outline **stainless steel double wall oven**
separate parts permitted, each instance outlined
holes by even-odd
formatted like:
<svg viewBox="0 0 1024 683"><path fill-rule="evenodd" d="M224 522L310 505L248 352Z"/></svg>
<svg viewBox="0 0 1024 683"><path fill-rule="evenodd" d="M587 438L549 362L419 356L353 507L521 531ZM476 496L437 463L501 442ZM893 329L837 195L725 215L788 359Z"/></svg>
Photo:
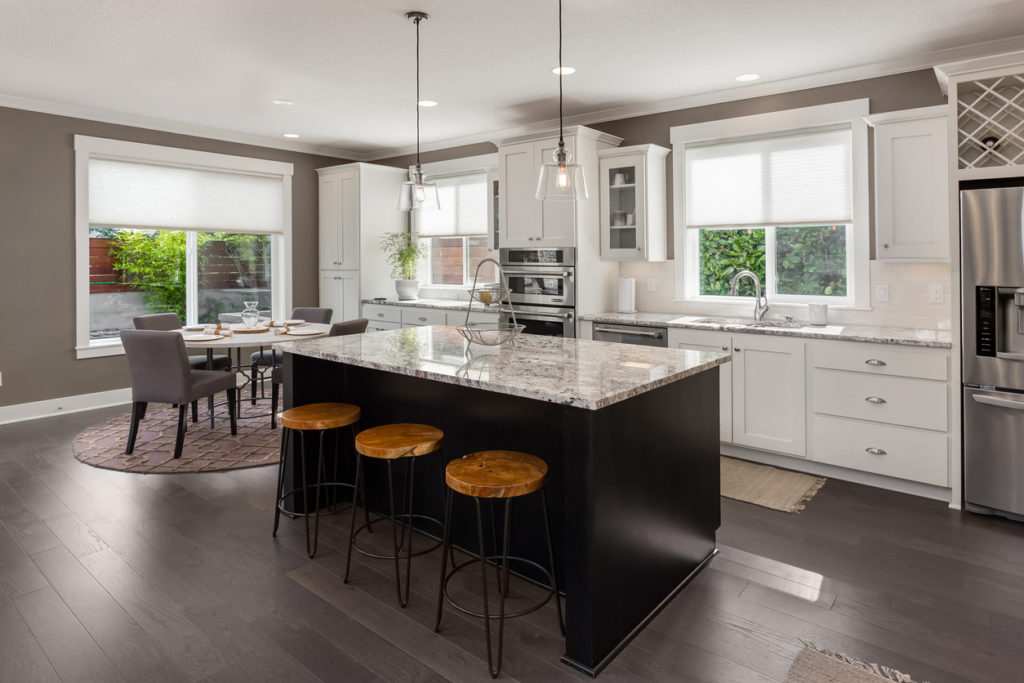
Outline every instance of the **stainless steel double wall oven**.
<svg viewBox="0 0 1024 683"><path fill-rule="evenodd" d="M511 302L518 322L524 324L526 333L575 338L576 313L575 248L503 248L499 250L500 261L508 281Z"/></svg>

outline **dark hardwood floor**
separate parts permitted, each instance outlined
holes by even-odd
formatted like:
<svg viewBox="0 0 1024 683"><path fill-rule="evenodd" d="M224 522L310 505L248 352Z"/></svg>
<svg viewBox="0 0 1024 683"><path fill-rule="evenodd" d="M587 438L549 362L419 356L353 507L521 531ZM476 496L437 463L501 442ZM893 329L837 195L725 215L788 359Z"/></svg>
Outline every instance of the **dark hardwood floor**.
<svg viewBox="0 0 1024 683"><path fill-rule="evenodd" d="M275 468L196 475L129 475L90 468L72 459L71 442L78 430L118 411L106 410L0 427L0 681L481 681L487 679L482 624L448 608L440 636L433 633L439 554L415 559L410 607L397 607L390 563L355 558L352 584L342 584L348 515L323 519L320 554L312 562L305 557L302 520L285 521L276 542L271 536ZM801 514L788 515L724 499L719 557L599 676L604 681L782 681L804 640L904 671L919 681L1024 681L1024 525L952 511L940 503L831 480ZM557 661L562 651L552 604L507 626L504 679L526 681L571 681L585 678ZM478 575L452 589L464 601L476 599ZM367 543L387 545L389 533L367 535ZM519 585L515 599L529 599L535 589Z"/></svg>

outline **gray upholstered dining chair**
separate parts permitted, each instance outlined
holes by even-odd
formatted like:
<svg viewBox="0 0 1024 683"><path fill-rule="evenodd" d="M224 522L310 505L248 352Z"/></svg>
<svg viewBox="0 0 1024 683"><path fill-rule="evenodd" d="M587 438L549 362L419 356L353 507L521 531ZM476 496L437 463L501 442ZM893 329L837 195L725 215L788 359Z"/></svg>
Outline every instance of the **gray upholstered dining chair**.
<svg viewBox="0 0 1024 683"><path fill-rule="evenodd" d="M148 403L171 403L179 408L177 434L173 458L181 457L186 425L186 407L192 402L195 421L195 402L200 398L210 396L221 391L226 391L231 435L237 434L236 415L238 396L235 372L192 370L186 352L183 338L178 332L149 330L122 330L120 334L129 365L132 393L132 413L126 455L133 452L140 423L144 417ZM214 425L213 411L210 412L211 429Z"/></svg>
<svg viewBox="0 0 1024 683"><path fill-rule="evenodd" d="M133 323L136 330L156 330L167 331L176 330L182 327L180 319L176 313L170 313L150 314L133 317ZM227 370L231 369L231 360L229 355L213 356L212 368L208 367L206 354L202 355L190 355L188 358L190 366L194 369L204 369Z"/></svg>
<svg viewBox="0 0 1024 683"><path fill-rule="evenodd" d="M332 337L364 333L368 325L368 320L364 318L359 318L351 320L335 323L331 328L328 335ZM271 414L271 428L275 430L276 424L277 411L279 400L279 389L283 382L283 369L279 364L273 368L271 375L272 381Z"/></svg>
<svg viewBox="0 0 1024 683"><path fill-rule="evenodd" d="M279 365L283 359L282 353L275 349L262 349L251 354L250 364L251 401L254 405L256 401L257 384L265 378L266 370L260 368L272 368ZM333 315L333 309L329 308L305 307L295 307L292 311L291 319L299 319L308 323L329 324Z"/></svg>

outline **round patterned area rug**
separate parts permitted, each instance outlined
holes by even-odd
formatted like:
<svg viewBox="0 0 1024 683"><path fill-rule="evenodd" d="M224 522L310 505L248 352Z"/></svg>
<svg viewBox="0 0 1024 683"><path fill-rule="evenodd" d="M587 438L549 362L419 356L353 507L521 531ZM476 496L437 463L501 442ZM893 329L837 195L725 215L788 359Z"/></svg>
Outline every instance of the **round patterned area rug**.
<svg viewBox="0 0 1024 683"><path fill-rule="evenodd" d="M237 436L231 436L226 406L218 406L215 411L215 427L211 430L208 416L204 416L206 400L200 400L199 422L191 423L191 409L187 413L188 424L181 459L173 459L178 415L177 409L167 404L149 404L145 419L141 422L133 455L125 455L130 422L130 412L87 428L77 435L73 444L74 456L80 461L99 468L138 473L164 473L207 472L275 465L279 462L281 429L271 430L269 415L238 420ZM269 401L260 401L253 407L248 400L242 400L242 418L268 413Z"/></svg>

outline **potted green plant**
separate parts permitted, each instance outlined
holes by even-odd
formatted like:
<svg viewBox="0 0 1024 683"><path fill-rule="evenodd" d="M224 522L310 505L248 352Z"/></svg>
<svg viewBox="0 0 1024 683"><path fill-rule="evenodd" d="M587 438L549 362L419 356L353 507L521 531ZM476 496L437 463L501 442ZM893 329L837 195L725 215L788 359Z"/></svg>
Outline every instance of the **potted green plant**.
<svg viewBox="0 0 1024 683"><path fill-rule="evenodd" d="M391 274L394 279L399 300L412 300L418 298L419 288L419 282L416 278L416 274L418 263L427 253L427 248L420 243L415 233L395 232L383 233L381 244L387 262L392 268Z"/></svg>

